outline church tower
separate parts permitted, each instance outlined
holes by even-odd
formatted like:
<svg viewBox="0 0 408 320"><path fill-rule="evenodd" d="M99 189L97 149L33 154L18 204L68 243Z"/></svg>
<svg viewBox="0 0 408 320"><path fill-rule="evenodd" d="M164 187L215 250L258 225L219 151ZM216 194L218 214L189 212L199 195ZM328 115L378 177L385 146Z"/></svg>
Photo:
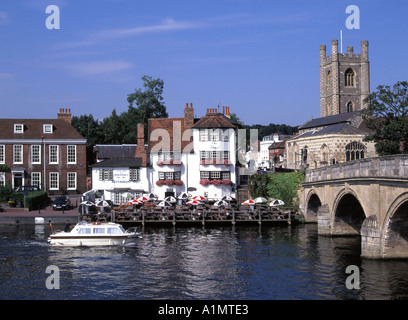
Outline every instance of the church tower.
<svg viewBox="0 0 408 320"><path fill-rule="evenodd" d="M321 117L323 117L360 110L365 107L363 101L370 93L369 61L368 58L368 41L361 41L361 54L355 54L353 47L347 47L347 53L343 54L338 52L338 40L332 40L332 54L326 57L326 45L320 45L320 99Z"/></svg>

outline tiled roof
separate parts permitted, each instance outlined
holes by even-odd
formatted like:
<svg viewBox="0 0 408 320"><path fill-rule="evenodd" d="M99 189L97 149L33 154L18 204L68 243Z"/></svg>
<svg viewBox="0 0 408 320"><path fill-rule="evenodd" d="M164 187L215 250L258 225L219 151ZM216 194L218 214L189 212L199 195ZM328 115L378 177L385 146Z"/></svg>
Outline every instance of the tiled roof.
<svg viewBox="0 0 408 320"><path fill-rule="evenodd" d="M311 130L304 133L298 135L291 140L299 139L307 137L311 137L328 134L360 134L364 135L368 133L347 123L336 123L338 124L329 125L326 127L320 130Z"/></svg>
<svg viewBox="0 0 408 320"><path fill-rule="evenodd" d="M113 158L111 159L96 163L97 164L92 165L92 167L141 167L142 165L142 159L140 158Z"/></svg>
<svg viewBox="0 0 408 320"><path fill-rule="evenodd" d="M193 140L192 136L189 136L189 132L186 132L187 129L184 124L184 118L152 118L148 120L148 153L158 151L156 146L163 151L183 151L186 146ZM177 140L173 139L176 138Z"/></svg>
<svg viewBox="0 0 408 320"><path fill-rule="evenodd" d="M236 123L232 120L221 113L211 113L209 114L208 114L203 117L193 125L193 128L235 128L237 127L237 123Z"/></svg>
<svg viewBox="0 0 408 320"><path fill-rule="evenodd" d="M0 119L0 139L10 140L11 139L26 139L42 139L43 136L45 139L84 140L86 139L68 122L64 120L58 119ZM24 125L24 133L14 133L14 124L20 124ZM53 133L44 133L43 124L49 124L53 126Z"/></svg>
<svg viewBox="0 0 408 320"><path fill-rule="evenodd" d="M338 123L342 123L350 121L353 118L359 115L359 111L353 111L355 112L343 113L339 114L320 118L312 119L308 121L299 127L299 130L303 129L319 127L326 126Z"/></svg>
<svg viewBox="0 0 408 320"><path fill-rule="evenodd" d="M128 144L126 145L97 145L95 146L95 150L97 154L98 159L124 158L130 158L135 156L136 148L136 144Z"/></svg>

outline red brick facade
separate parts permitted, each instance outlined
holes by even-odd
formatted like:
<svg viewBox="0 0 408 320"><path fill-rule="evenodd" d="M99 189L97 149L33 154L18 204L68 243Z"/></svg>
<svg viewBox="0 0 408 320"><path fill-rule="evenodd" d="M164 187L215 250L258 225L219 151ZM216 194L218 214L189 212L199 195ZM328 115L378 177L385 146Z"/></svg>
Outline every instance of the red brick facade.
<svg viewBox="0 0 408 320"><path fill-rule="evenodd" d="M86 177L86 140L75 130L66 118L70 118L70 113L62 112L64 118L54 119L0 119L0 184L10 184L15 188L21 185L38 185L42 190L46 190L50 194L73 194L87 192ZM46 131L46 126L51 129Z"/></svg>

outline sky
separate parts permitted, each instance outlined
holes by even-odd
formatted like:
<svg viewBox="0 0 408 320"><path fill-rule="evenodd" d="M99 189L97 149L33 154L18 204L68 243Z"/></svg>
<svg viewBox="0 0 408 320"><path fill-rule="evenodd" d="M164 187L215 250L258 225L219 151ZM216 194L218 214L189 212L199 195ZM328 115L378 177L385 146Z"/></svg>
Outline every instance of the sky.
<svg viewBox="0 0 408 320"><path fill-rule="evenodd" d="M352 45L355 53L361 53L361 40L369 40L369 49L371 92L381 85L392 85L398 81L408 80L407 38L408 22L408 1L358 0L290 0L286 1L264 0L152 0L148 1L132 0L0 0L0 118L56 118L60 108L69 108L74 116L92 114L97 120L110 116L114 108L118 114L128 110L127 96L143 86L142 76L146 75L164 80L164 101L169 117L183 117L185 103L192 103L197 117L204 116L207 108L227 106L247 125L276 123L295 126L320 116L319 47L326 44L328 56L331 50L331 41L343 35L343 52ZM351 21L351 16L356 17L356 11L346 13L346 8L351 5L358 6L360 19ZM59 19L56 11L45 11L52 4L59 9ZM346 24L348 18L355 28L349 29ZM59 29L50 27L59 22Z"/></svg>

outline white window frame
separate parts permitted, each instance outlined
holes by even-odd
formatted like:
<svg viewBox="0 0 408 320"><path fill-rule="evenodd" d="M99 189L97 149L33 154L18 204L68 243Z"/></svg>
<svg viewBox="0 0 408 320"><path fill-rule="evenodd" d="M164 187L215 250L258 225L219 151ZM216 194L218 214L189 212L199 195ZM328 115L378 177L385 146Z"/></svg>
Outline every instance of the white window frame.
<svg viewBox="0 0 408 320"><path fill-rule="evenodd" d="M76 153L77 155L76 146L77 145L67 145L67 163L70 164L76 164L77 162L77 158ZM72 150L69 150L73 148L73 153L72 155Z"/></svg>
<svg viewBox="0 0 408 320"><path fill-rule="evenodd" d="M50 172L49 175L49 190L59 190L59 173L57 172ZM56 178L54 181L53 177L57 177Z"/></svg>
<svg viewBox="0 0 408 320"><path fill-rule="evenodd" d="M5 172L0 172L0 186L5 186Z"/></svg>
<svg viewBox="0 0 408 320"><path fill-rule="evenodd" d="M59 163L58 158L59 160L58 154L59 156L59 146L57 145L50 145L49 148L49 164L57 164ZM52 149L53 151L56 147L56 151L54 156L52 153ZM57 161L53 161L55 156L56 160Z"/></svg>
<svg viewBox="0 0 408 320"><path fill-rule="evenodd" d="M22 164L23 162L23 145L13 145L13 163L16 164ZM19 159L18 160L18 155L21 158ZM21 150L16 150L19 149Z"/></svg>
<svg viewBox="0 0 408 320"><path fill-rule="evenodd" d="M24 124L14 124L14 133L24 133Z"/></svg>
<svg viewBox="0 0 408 320"><path fill-rule="evenodd" d="M77 173L75 172L68 172L67 175L67 190L76 190L77 188ZM73 182L73 184L69 184L72 183ZM73 176L73 180L72 179Z"/></svg>
<svg viewBox="0 0 408 320"><path fill-rule="evenodd" d="M34 186L38 186L38 187L40 190L42 186L41 185L41 174L42 176L41 172L32 172L31 175L31 185ZM36 182L37 182L38 180L38 184L33 183Z"/></svg>
<svg viewBox="0 0 408 320"><path fill-rule="evenodd" d="M41 164L41 145L32 145L31 148L31 163L34 164ZM35 154L35 150L34 152L35 147L38 147L38 154ZM38 161L35 161L35 157L38 157Z"/></svg>
<svg viewBox="0 0 408 320"><path fill-rule="evenodd" d="M53 125L51 124L43 124L43 133L45 134L49 134L53 133Z"/></svg>
<svg viewBox="0 0 408 320"><path fill-rule="evenodd" d="M140 179L140 169L138 168L130 168L129 171L129 180L132 181L139 181Z"/></svg>
<svg viewBox="0 0 408 320"><path fill-rule="evenodd" d="M199 132L199 141L209 141L209 138L208 129L200 129Z"/></svg>
<svg viewBox="0 0 408 320"><path fill-rule="evenodd" d="M5 164L5 145L0 145L0 164Z"/></svg>

